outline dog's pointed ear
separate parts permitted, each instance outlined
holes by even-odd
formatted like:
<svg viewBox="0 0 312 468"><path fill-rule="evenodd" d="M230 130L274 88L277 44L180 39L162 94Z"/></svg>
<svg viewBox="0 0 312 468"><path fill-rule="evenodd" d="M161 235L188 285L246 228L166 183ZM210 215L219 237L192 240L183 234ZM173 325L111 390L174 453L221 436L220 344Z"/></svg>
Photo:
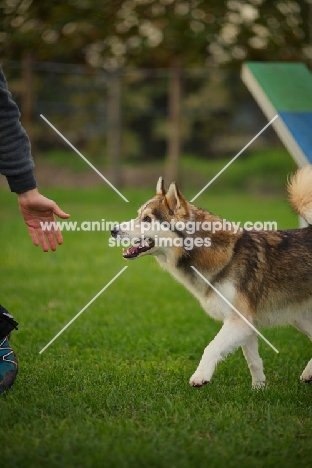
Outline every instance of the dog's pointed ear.
<svg viewBox="0 0 312 468"><path fill-rule="evenodd" d="M170 184L168 191L165 197L165 199L168 205L170 210L174 213L178 212L179 210L181 215L183 215L187 213L187 202L179 190L176 183L174 182Z"/></svg>
<svg viewBox="0 0 312 468"><path fill-rule="evenodd" d="M159 177L156 187L156 195L159 196L165 196L167 192L166 187L165 189L164 181L162 177Z"/></svg>

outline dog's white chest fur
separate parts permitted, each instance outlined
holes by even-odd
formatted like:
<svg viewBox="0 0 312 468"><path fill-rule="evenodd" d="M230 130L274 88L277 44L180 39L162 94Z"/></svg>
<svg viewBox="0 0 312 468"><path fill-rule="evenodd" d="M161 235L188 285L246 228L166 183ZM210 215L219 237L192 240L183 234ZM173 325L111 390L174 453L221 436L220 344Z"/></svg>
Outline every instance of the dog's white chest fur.
<svg viewBox="0 0 312 468"><path fill-rule="evenodd" d="M162 257L157 257L159 264L170 273L173 277L190 291L199 301L203 308L209 316L217 320L224 321L230 314L232 310L224 298L231 303L233 302L235 295L235 288L233 284L228 281L226 281L218 285L218 290L220 295L211 290L206 282L199 276L195 277L195 281L190 279L183 271L173 266Z"/></svg>

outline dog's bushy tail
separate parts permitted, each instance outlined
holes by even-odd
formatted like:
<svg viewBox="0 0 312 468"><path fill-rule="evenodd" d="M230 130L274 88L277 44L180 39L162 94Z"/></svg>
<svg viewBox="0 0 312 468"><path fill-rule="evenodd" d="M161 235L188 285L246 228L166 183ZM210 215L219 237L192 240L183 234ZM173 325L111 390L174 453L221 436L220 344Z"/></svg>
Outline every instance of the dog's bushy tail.
<svg viewBox="0 0 312 468"><path fill-rule="evenodd" d="M290 179L287 187L290 203L295 211L299 214L310 224L312 224L312 165L308 165L298 170Z"/></svg>

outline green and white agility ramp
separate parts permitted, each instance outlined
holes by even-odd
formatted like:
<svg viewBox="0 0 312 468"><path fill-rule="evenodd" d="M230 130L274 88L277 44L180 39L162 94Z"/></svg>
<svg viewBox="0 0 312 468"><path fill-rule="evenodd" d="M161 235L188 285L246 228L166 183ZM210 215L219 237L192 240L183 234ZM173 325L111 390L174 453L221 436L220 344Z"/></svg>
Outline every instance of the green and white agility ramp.
<svg viewBox="0 0 312 468"><path fill-rule="evenodd" d="M312 74L305 65L300 63L274 62L246 62L242 68L242 79L258 104L268 119L271 120L277 113L279 117L272 124L281 141L295 160L299 167L305 166L307 164L312 164Z"/></svg>

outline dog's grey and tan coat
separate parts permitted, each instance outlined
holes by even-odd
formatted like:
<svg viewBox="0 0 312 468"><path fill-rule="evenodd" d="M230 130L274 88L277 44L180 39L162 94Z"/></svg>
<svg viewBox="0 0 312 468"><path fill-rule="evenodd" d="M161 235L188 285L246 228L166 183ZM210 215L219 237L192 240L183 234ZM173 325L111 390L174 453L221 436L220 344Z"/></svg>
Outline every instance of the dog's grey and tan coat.
<svg viewBox="0 0 312 468"><path fill-rule="evenodd" d="M144 221L144 240L139 241L124 252L124 258L137 258L148 254L154 255L162 267L167 270L197 298L206 312L212 317L223 322L221 330L206 348L196 371L189 381L192 386L201 386L211 380L216 365L230 353L241 346L252 376L252 384L256 387L263 386L265 382L262 361L258 352L257 336L252 328L239 317L196 273L191 267L193 266L213 284L226 299L256 327L291 324L312 339L312 226L302 229L278 231L254 231L238 230L229 228L216 232L204 230L199 227L205 222L219 222L223 219L205 210L197 208L186 201L174 182L166 191L161 177L157 185L155 197L144 204L140 209L136 219L118 226L112 231L112 235L119 238L140 239L142 235L141 225ZM289 199L294 209L312 225L312 166L306 166L294 175L288 185ZM173 228L165 231L155 228L156 222L174 225L180 221L184 223L191 222L199 228L192 234ZM205 247L204 243L199 247L185 248L183 242L186 238L206 239L208 234L210 238L210 247ZM312 358L302 373L301 379L306 382L312 381ZM160 236L172 240L164 245L158 245L157 240ZM151 228L146 230L146 223L150 223ZM182 242L173 243L178 237Z"/></svg>

